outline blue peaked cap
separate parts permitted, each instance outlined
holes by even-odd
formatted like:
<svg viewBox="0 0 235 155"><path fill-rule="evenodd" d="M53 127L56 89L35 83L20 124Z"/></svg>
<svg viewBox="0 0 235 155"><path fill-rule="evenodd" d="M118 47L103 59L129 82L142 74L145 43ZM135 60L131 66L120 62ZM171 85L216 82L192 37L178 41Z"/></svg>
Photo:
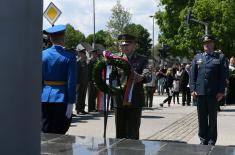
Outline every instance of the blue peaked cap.
<svg viewBox="0 0 235 155"><path fill-rule="evenodd" d="M48 34L52 34L61 32L65 31L66 27L66 25L56 25L54 26L49 28L45 30L44 31Z"/></svg>

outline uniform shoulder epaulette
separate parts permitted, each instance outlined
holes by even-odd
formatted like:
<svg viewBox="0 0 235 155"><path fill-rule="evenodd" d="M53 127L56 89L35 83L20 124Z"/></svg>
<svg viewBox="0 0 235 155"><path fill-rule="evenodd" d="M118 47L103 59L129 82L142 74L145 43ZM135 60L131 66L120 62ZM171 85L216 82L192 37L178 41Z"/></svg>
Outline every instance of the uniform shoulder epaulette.
<svg viewBox="0 0 235 155"><path fill-rule="evenodd" d="M200 57L201 57L203 53L201 51L199 54L198 52L195 56L195 58Z"/></svg>
<svg viewBox="0 0 235 155"><path fill-rule="evenodd" d="M64 51L69 58L76 58L76 55L69 50L64 50Z"/></svg>
<svg viewBox="0 0 235 155"><path fill-rule="evenodd" d="M214 54L216 58L220 58L224 57L224 54L220 52L214 52Z"/></svg>

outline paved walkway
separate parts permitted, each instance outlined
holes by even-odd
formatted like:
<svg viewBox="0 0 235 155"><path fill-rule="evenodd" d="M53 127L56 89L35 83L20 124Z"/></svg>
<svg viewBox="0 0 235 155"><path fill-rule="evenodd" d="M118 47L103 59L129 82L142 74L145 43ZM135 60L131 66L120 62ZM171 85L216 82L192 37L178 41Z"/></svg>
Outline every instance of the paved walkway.
<svg viewBox="0 0 235 155"><path fill-rule="evenodd" d="M140 128L140 139L149 140L155 140L174 141L187 143L194 144L198 144L199 140L197 136L198 129L196 107L194 106L184 106L176 104L171 105L169 108L166 103L162 109L159 105L163 101L166 96L154 96L154 101L153 108L143 108L141 127ZM103 115L100 113L91 113L88 115L80 115L77 117L73 118L73 122L67 134L73 135L86 136L103 137ZM218 135L219 133L217 144L220 145L235 145L235 106L227 106L223 107L223 111L218 114ZM112 113L108 117L107 137L111 138L115 138L115 127L114 114Z"/></svg>
<svg viewBox="0 0 235 155"><path fill-rule="evenodd" d="M197 112L195 109L193 112L187 115L176 121L167 127L160 131L149 137L147 138L150 140L162 140L173 141L184 142L188 142L192 137L196 135L198 130Z"/></svg>

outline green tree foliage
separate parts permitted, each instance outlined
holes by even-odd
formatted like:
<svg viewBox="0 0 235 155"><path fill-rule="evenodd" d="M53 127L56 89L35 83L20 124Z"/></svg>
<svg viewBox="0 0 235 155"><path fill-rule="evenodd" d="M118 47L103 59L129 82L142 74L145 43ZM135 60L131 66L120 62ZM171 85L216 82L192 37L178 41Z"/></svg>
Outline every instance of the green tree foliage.
<svg viewBox="0 0 235 155"><path fill-rule="evenodd" d="M112 8L112 15L107 24L108 31L109 31L113 38L117 38L118 35L122 33L125 27L129 24L130 24L131 18L131 14L120 4L120 0L117 0L117 4Z"/></svg>
<svg viewBox="0 0 235 155"><path fill-rule="evenodd" d="M102 30L101 30L97 32L96 35L96 43L101 44L107 49L108 49L114 45L113 39L112 38L109 32ZM92 44L93 42L93 36L95 35L91 34L86 38L86 42L89 42L87 43Z"/></svg>
<svg viewBox="0 0 235 155"><path fill-rule="evenodd" d="M137 52L143 55L150 56L151 54L151 46L150 41L151 43L150 35L147 29L146 30L143 26L134 24L130 24L124 28L124 32L127 33L131 34L136 37L136 40L138 44Z"/></svg>
<svg viewBox="0 0 235 155"><path fill-rule="evenodd" d="M75 30L73 26L69 24L68 24L66 28L65 35L65 47L68 48L76 47L77 45L78 44L83 41L85 40L85 35L78 30Z"/></svg>
<svg viewBox="0 0 235 155"><path fill-rule="evenodd" d="M158 24L160 28L161 32L159 36L159 41L168 44L170 47L170 51L172 55L175 55L192 57L197 51L202 49L201 38L205 32L204 26L193 22L188 26L185 22L184 17L189 9L191 9L193 13L194 18L209 23L209 33L215 35L218 39L216 43L218 48L222 49L222 50L226 55L230 56L235 54L235 31L234 27L235 23L235 0L186 0L182 1L168 0L161 0L161 4L165 7L165 10L157 12L155 16Z"/></svg>

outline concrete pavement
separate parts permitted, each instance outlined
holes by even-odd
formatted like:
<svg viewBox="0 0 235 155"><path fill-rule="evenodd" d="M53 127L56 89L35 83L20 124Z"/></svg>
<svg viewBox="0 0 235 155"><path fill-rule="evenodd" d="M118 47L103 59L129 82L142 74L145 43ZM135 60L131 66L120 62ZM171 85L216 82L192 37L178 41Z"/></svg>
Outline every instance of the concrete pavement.
<svg viewBox="0 0 235 155"><path fill-rule="evenodd" d="M162 109L159 105L163 101L166 96L154 96L153 108L144 108L142 115L141 125L140 130L140 139L151 140L160 140L175 141L193 144L198 144L199 140L197 136L198 129L196 107L194 106L184 106L176 104L172 104L169 108L166 103ZM81 115L73 118L73 122L67 134L73 135L86 136L103 137L103 115L97 112L86 115ZM235 145L235 106L225 106L227 107L222 107L223 111L219 113L218 118L218 135L219 133L217 144L220 145ZM115 138L115 125L114 114L110 113L108 120L107 131L107 137L111 138Z"/></svg>

